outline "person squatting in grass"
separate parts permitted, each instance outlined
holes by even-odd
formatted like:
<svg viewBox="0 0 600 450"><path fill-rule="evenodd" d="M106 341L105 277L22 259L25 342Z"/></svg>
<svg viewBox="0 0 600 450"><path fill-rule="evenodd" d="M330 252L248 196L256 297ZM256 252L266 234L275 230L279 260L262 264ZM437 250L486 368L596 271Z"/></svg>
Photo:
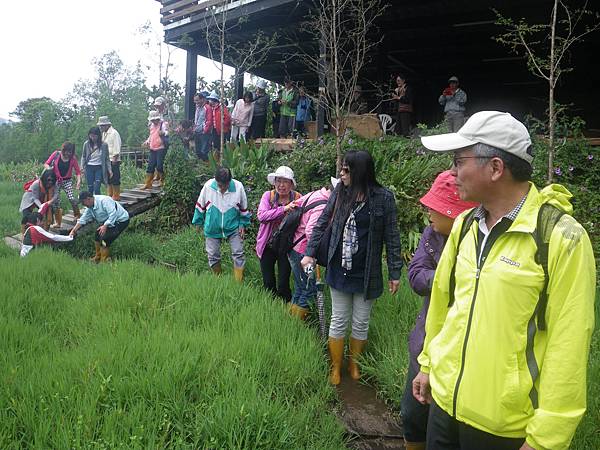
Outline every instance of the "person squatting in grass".
<svg viewBox="0 0 600 450"><path fill-rule="evenodd" d="M427 419L429 412L429 407L418 402L412 394L412 382L419 370L417 359L422 350L425 337L425 322L429 305L429 297L437 265L442 253L447 238L451 231L454 219L465 210L475 207L478 203L466 202L461 200L458 194L454 175L448 170L438 175L430 189L419 201L428 209L429 217L431 224L424 229L418 246L408 268L408 279L411 287L419 295L424 297L423 306L417 317L414 327L411 331L408 340L409 364L405 388L401 403L403 430L406 450L425 450L426 441Z"/></svg>
<svg viewBox="0 0 600 450"><path fill-rule="evenodd" d="M57 196L56 202L52 205L55 221L52 225L53 228L60 228L62 224L62 219L63 211L60 207L60 191L64 189L71 204L73 209L73 214L75 218L80 218L80 213L78 203L74 195L72 177L74 170L76 175L76 183L75 188L79 191L81 183L81 171L75 156L75 147L73 143L67 141L62 144L61 149L53 152L43 166L46 170L51 169L55 175L57 180L55 189Z"/></svg>
<svg viewBox="0 0 600 450"><path fill-rule="evenodd" d="M268 174L267 181L275 188L263 193L259 206L257 215L260 223L256 243L256 253L259 258L264 288L281 298L286 302L290 301L292 297L289 281L291 269L286 250L282 252L269 246L269 242L273 234L287 213L297 206L293 201L300 198L301 194L293 190L296 184L293 170L286 166L280 166L275 172ZM277 281L275 274L275 264L278 268Z"/></svg>
<svg viewBox="0 0 600 450"><path fill-rule="evenodd" d="M323 211L332 191L338 183L338 179L332 177L330 186L306 194L295 201L296 207L302 207L306 210L302 215L293 237L294 247L288 252L288 257L292 272L294 283L294 290L291 301L290 312L304 321L309 311L309 303L315 298L317 290L315 277L309 277L302 267L300 263L303 257L314 227Z"/></svg>
<svg viewBox="0 0 600 450"><path fill-rule="evenodd" d="M586 408L586 376L591 336L594 327L595 261L590 240L585 230L572 216L571 194L561 185L552 184L539 191L531 181L533 156L531 139L525 126L507 113L483 111L472 115L458 132L420 138L423 145L433 151L454 152L453 172L461 199L481 203L479 207L458 217L437 266L425 328L426 334L423 350L418 359L420 371L413 381L413 395L422 403L430 403L427 433L427 449L432 450L506 450L567 450Z"/></svg>
<svg viewBox="0 0 600 450"><path fill-rule="evenodd" d="M245 263L245 257L243 247L243 241L246 230L250 222L250 213L248 209L246 192L241 182L232 178L230 169L221 167L216 170L215 177L207 181L204 185L197 200L192 224L204 228L205 244L209 265L214 274L220 275L222 271L220 246L223 239L227 240L230 244L234 268L234 279L242 283Z"/></svg>
<svg viewBox="0 0 600 450"><path fill-rule="evenodd" d="M350 151L345 154L340 173L341 181L331 195L326 206L316 224L301 262L303 268L316 263L317 249L328 242L325 261L319 263L327 266L326 282L330 287L332 302L332 314L329 332L328 344L331 361L330 382L335 385L340 383L341 369L344 352L344 341L349 319L353 320L350 341L350 358L348 367L351 377L356 380L361 377L357 361L367 342L370 313L374 302L383 292L382 255L384 242L386 247L389 280L388 285L390 293L395 294L398 289L402 264L395 198L391 192L376 181L373 158L367 151Z"/></svg>
<svg viewBox="0 0 600 450"><path fill-rule="evenodd" d="M43 223L43 216L35 211L27 216L25 227L20 254L21 258L27 256L31 250L44 243L69 242L73 240L73 236L67 236L55 234L47 231L42 227Z"/></svg>
<svg viewBox="0 0 600 450"><path fill-rule="evenodd" d="M80 192L79 201L87 208L77 222L75 226L70 232L70 236L74 237L80 228L93 220L101 225L96 229L95 238L95 255L90 259L94 262L105 262L110 260L110 246L127 227L129 223L129 214L120 203L105 195L94 195L88 191Z"/></svg>
<svg viewBox="0 0 600 450"><path fill-rule="evenodd" d="M23 194L19 210L22 214L21 229L21 234L23 237L29 215L37 207L42 217L51 211L51 207L58 200L58 191L55 187L56 183L56 175L52 170L46 169L42 174L40 178L24 185L25 192ZM47 230L51 218L46 221L44 226Z"/></svg>
<svg viewBox="0 0 600 450"><path fill-rule="evenodd" d="M89 192L99 195L101 192L100 188L102 183L108 185L109 178L112 177L112 170L109 158L108 145L102 141L102 131L97 127L92 127L88 133L88 140L84 143L83 148L80 165L85 174Z"/></svg>

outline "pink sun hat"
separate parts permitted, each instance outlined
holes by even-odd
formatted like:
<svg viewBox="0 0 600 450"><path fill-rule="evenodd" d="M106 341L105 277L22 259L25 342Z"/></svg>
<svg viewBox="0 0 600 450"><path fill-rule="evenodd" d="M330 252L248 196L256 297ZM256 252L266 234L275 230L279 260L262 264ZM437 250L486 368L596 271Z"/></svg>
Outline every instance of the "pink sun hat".
<svg viewBox="0 0 600 450"><path fill-rule="evenodd" d="M446 170L438 175L430 189L420 200L423 205L441 214L454 219L461 213L466 210L478 206L478 203L464 201L460 199L456 185L455 177L450 170Z"/></svg>

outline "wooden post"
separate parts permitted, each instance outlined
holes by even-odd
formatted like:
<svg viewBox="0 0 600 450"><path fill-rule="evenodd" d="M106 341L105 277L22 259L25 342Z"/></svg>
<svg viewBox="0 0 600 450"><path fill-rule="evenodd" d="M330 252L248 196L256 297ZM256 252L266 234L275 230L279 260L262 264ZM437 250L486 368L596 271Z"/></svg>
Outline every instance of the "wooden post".
<svg viewBox="0 0 600 450"><path fill-rule="evenodd" d="M192 50L187 50L186 73L185 100L185 118L193 121L195 116L195 106L193 98L196 91L197 71L197 54Z"/></svg>
<svg viewBox="0 0 600 450"><path fill-rule="evenodd" d="M318 89L319 93L317 113L317 136L321 136L324 134L325 114L326 88L327 79L326 78L326 70L327 58L325 41L324 37L321 37L319 45L319 50L320 54L319 56L318 73L319 85Z"/></svg>
<svg viewBox="0 0 600 450"><path fill-rule="evenodd" d="M234 94L235 95L234 102L243 97L244 93L244 72L240 72L239 68L235 68Z"/></svg>

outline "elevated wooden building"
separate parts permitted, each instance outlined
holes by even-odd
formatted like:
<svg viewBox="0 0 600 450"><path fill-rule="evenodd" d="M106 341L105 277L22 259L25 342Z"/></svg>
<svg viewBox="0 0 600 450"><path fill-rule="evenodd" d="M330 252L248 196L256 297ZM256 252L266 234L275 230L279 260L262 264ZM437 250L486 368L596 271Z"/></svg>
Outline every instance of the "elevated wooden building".
<svg viewBox="0 0 600 450"><path fill-rule="evenodd" d="M531 23L548 23L553 2L545 0L383 0L389 6L378 22L378 33L383 39L361 76L361 84L368 95L370 82L386 85L397 72L404 73L415 90L415 121L432 124L442 119L442 112L436 100L452 75L457 75L469 97L468 114L484 109L507 110L519 118L530 112L541 117L546 107L547 83L528 72L525 61L492 39L502 31L495 23L495 8L507 17L524 18ZM270 52L264 64L252 70L253 74L272 81L281 82L287 74L304 84L315 94L319 84L319 75L308 69L299 59L286 61L297 45L306 49L318 49L318 42L314 42L300 29L313 4L312 0L160 0L166 42L187 50L186 110L189 118L193 115L193 98L197 76L197 55L210 56L206 36L212 17L219 8L227 7L227 21L233 27L227 38L229 44L244 42L259 29L268 35L277 32L278 44ZM561 103L574 105L572 111L586 120L588 128L600 129L600 57L600 32L587 36L585 42L575 45L570 57L574 70L563 75L557 99ZM225 53L225 63L235 66L232 55ZM373 95L372 103L377 105L378 101Z"/></svg>

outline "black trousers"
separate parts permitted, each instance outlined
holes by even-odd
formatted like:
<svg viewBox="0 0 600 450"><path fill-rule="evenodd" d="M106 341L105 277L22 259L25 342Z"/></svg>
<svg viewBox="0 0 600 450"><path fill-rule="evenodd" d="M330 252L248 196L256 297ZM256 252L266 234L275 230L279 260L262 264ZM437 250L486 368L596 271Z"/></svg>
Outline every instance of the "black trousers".
<svg viewBox="0 0 600 450"><path fill-rule="evenodd" d="M412 392L412 382L416 375L414 365L409 362L408 370L404 393L401 402L401 409L404 437L407 442L426 442L426 436L429 411L429 405L424 405L417 401Z"/></svg>
<svg viewBox="0 0 600 450"><path fill-rule="evenodd" d="M291 267L286 254L279 254L275 252L268 247L266 247L260 260L260 264L264 287L275 295L280 297L288 303L292 296L290 286ZM277 280L275 274L275 263L278 267Z"/></svg>
<svg viewBox="0 0 600 450"><path fill-rule="evenodd" d="M406 137L410 137L411 115L413 114L409 112L398 112L397 117L396 130L396 134Z"/></svg>
<svg viewBox="0 0 600 450"><path fill-rule="evenodd" d="M111 168L113 175L109 179L109 185L113 185L117 186L121 184L121 177L120 166L121 162L119 161L115 162L111 160Z"/></svg>
<svg viewBox="0 0 600 450"><path fill-rule="evenodd" d="M525 441L525 438L506 438L490 434L474 428L458 421L443 410L434 402L431 402L429 415L426 446L427 450L519 450L522 445Z"/></svg>
<svg viewBox="0 0 600 450"><path fill-rule="evenodd" d="M117 222L113 227L109 226L105 232L104 236L100 236L98 231L95 232L95 242L104 242L106 246L110 246L117 238L127 227L129 223L129 220L127 220L123 222Z"/></svg>
<svg viewBox="0 0 600 450"><path fill-rule="evenodd" d="M250 139L265 138L266 116L253 116L250 131Z"/></svg>

